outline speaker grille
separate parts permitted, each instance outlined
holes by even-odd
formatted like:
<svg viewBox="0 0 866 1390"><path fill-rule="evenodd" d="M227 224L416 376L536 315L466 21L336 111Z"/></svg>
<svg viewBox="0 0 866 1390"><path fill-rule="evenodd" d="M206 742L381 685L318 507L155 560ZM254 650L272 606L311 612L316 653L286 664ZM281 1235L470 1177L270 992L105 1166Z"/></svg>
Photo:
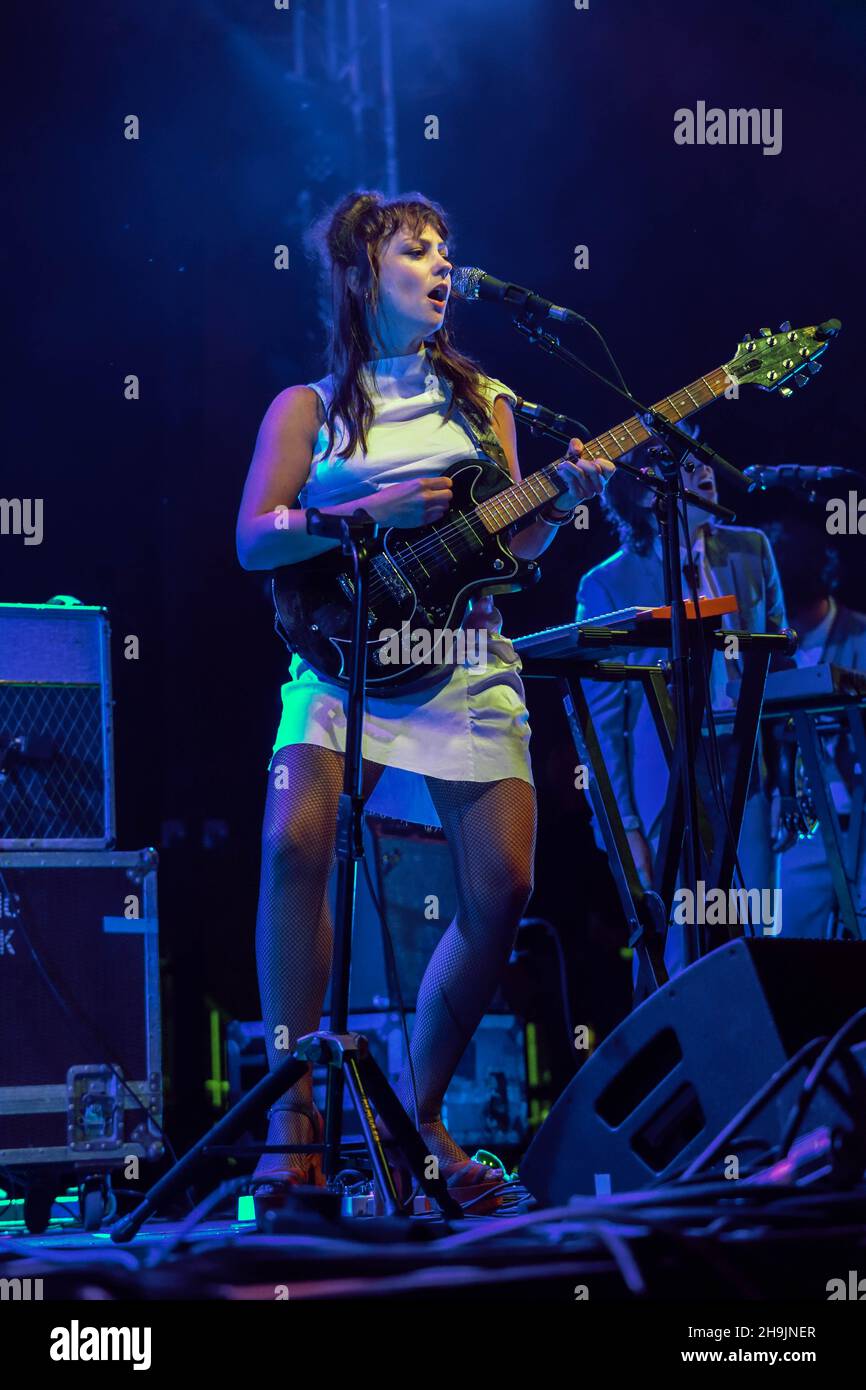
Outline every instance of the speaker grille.
<svg viewBox="0 0 866 1390"><path fill-rule="evenodd" d="M110 833L106 824L106 776L102 711L102 690L99 684L1 682L0 687L0 750L4 772L0 779L0 841L86 840L107 843Z"/></svg>

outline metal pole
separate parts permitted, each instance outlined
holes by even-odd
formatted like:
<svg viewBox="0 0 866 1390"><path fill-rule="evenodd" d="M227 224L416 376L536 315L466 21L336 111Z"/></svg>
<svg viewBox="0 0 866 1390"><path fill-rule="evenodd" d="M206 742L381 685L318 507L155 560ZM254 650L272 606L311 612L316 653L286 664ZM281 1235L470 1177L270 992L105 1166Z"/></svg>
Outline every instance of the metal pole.
<svg viewBox="0 0 866 1390"><path fill-rule="evenodd" d="M396 130L396 119L394 93L390 11L389 0L379 0L379 11L383 134L385 150L385 189L388 197L395 197L398 191L399 181Z"/></svg>

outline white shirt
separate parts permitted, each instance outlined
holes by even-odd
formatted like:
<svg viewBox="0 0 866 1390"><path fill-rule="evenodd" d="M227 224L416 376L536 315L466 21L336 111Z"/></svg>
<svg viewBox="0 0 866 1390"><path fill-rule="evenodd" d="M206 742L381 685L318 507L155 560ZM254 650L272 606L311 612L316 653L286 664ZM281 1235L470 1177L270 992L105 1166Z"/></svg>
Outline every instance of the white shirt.
<svg viewBox="0 0 866 1390"><path fill-rule="evenodd" d="M808 632L800 633L798 647L794 659L798 667L807 667L820 664L824 656L826 645L839 608L832 594L829 598L828 611L819 624Z"/></svg>
<svg viewBox="0 0 866 1390"><path fill-rule="evenodd" d="M428 775L447 780L482 782L511 777L533 782L528 750L530 734L519 657L510 642L501 635L501 614L482 598L477 626L488 626L487 669L455 664L451 678L433 692L414 690L388 697L368 693L362 744L362 756L395 772ZM455 462L480 453L457 419L444 420L450 386L439 382L423 343L417 353L369 362L364 369L378 389L373 396L375 415L365 451L358 449L347 459L334 459L344 436L338 431L332 452L326 456L326 432L320 431L307 480L297 499L300 506L326 505L369 495L385 483L439 474ZM345 746L345 692L321 677L296 653L290 663L291 680L282 687L283 709L273 748L307 742L342 752ZM426 824L436 824L436 814L424 787L424 810L411 809L408 786L383 777L377 789L375 808ZM501 394L515 401L517 397L503 382L484 376L478 384L491 403ZM311 384L327 407L332 397L332 380L328 377Z"/></svg>

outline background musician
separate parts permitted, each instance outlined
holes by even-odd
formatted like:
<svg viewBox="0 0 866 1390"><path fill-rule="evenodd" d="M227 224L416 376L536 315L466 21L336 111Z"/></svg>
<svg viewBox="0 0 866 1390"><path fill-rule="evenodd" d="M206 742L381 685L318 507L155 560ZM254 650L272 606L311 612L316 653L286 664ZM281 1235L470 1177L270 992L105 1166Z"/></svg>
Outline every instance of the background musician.
<svg viewBox="0 0 866 1390"><path fill-rule="evenodd" d="M639 682L584 682L583 686L641 882L649 886L666 796L668 769L649 708ZM734 594L739 610L723 616L723 627L772 632L786 627L784 599L770 541L761 530L722 525L695 504L687 508L692 556L697 568L698 594L709 597ZM618 532L621 548L582 577L577 593L577 622L632 605L652 605L665 603L661 545L653 503L655 494L622 470L616 472L604 494L603 508ZM743 819L738 851L746 888L778 888L778 857L772 850L774 808L756 759ZM739 660L715 652L709 676L714 709L732 708L742 674ZM684 486L716 503L718 499L713 468L691 455L681 471ZM665 958L670 974L682 967L681 928L670 927ZM626 654L628 663L652 664L669 656L663 649L644 649ZM649 442L629 454L629 461L643 467L651 463ZM685 594L689 594L686 566L689 556L681 547ZM728 735L718 731L723 760Z"/></svg>
<svg viewBox="0 0 866 1390"><path fill-rule="evenodd" d="M839 556L824 528L804 516L794 515L769 523L768 530L779 565L790 622L799 635L799 645L794 659L800 668L829 662L853 670L866 671L866 615L842 604L836 597L839 581ZM781 882L784 906L782 935L790 937L824 937L829 919L838 917L837 905L822 835L819 830L807 838L801 838L781 855ZM848 735L822 741L822 749L835 768L830 788L843 833L848 829L854 781L864 777ZM860 905L866 904L866 873L862 864L858 889Z"/></svg>

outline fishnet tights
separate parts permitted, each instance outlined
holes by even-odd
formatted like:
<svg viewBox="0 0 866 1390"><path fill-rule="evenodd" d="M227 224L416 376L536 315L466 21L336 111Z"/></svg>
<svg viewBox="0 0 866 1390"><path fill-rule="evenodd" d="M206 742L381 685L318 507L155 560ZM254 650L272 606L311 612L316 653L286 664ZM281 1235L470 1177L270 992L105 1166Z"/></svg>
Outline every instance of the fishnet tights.
<svg viewBox="0 0 866 1390"><path fill-rule="evenodd" d="M419 990L411 1048L421 1129L429 1152L444 1160L464 1161L467 1156L446 1131L441 1119L442 1100L452 1075L493 996L531 890L535 835L534 788L517 778L488 783L460 783L426 779L451 852L458 899L458 912L434 950ZM273 760L263 826L261 877L256 933L257 965L269 1066L275 1067L302 1036L318 1029L332 960L333 930L326 889L333 862L337 799L342 788L343 755L310 744L282 748ZM310 1142L312 1125L304 1115L273 1109L268 1144ZM307 1155L263 1155L256 1175L307 1165ZM277 1104L311 1104L312 1084L308 1073ZM409 1068L405 1068L396 1090L408 1114L414 1114ZM369 796L382 770L380 765L364 763L364 792ZM277 1029L285 1032L277 1048Z"/></svg>

